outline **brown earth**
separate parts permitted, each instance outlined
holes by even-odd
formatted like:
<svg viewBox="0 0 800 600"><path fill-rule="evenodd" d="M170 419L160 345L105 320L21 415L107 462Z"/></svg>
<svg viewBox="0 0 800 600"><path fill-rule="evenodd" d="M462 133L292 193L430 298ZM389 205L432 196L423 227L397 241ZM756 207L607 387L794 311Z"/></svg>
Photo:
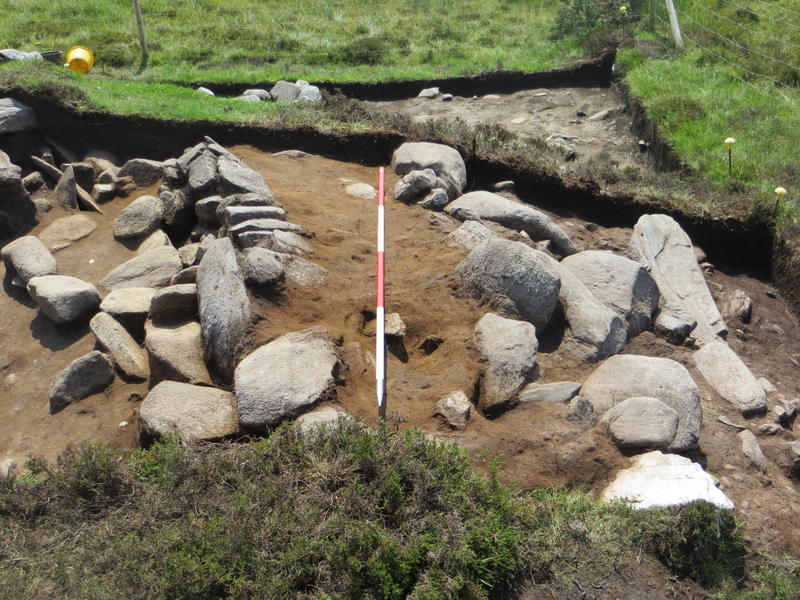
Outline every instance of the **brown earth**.
<svg viewBox="0 0 800 600"><path fill-rule="evenodd" d="M436 399L459 388L472 397L480 367L472 341L473 324L490 309L455 293L452 270L467 254L444 243L445 234L457 225L440 215L389 200L387 206L387 312L399 312L408 328L404 348L389 357L389 413L392 427L415 427L468 448L479 466L499 459L507 482L524 489L552 484L577 485L599 491L628 461L599 430L565 421L566 406L519 406L491 421L475 413L464 433L450 433L433 415ZM375 202L347 195L344 180L376 184L377 169L313 156L296 159L264 153L252 146L239 146L231 149L262 175L286 209L290 220L313 232L314 261L329 270L328 282L319 288L288 288L278 299L256 299L259 320L252 329L253 347L286 332L322 324L346 345L356 341L364 349L360 360L350 355L349 369L338 389L338 405L374 425L376 418L373 369L374 339L364 334L364 324L374 307L375 257ZM106 391L50 416L47 401L49 387L67 363L93 349L94 339L86 326L60 329L38 315L23 293L11 289L6 277L6 294L0 295L0 358L0 457L38 455L51 460L70 445L89 440L131 447L136 441L136 402L130 401L131 394L145 394L147 385L116 382ZM704 418L699 451L692 456L722 481L722 488L735 502L752 541L773 554L785 552L800 556L800 499L797 486L772 462L766 475L756 472L741 453L735 431L715 420L718 414L754 428L770 418L745 420L706 385L691 363L691 349L674 346L648 332L630 342L624 352L670 357L686 365L701 388ZM739 287L754 300L753 321L748 325L731 323L731 344L757 376L767 377L787 399L800 395L795 375L800 359L800 325L767 281L719 267L707 277L716 299ZM91 235L56 253L60 272L96 283L115 266L135 254L111 238L111 222L130 199L118 199L104 206L105 215L93 217L100 226ZM576 241L587 248L602 248L624 253L631 233L627 228L604 227L573 217L558 220ZM584 380L593 367L570 364L545 344L539 356L541 381ZM758 437L768 457L796 436L790 428L775 437ZM429 355L420 345L429 335L443 339L441 346ZM31 233L36 234L64 212L54 208ZM397 178L388 173L388 190ZM537 197L524 199L536 205Z"/></svg>
<svg viewBox="0 0 800 600"><path fill-rule="evenodd" d="M626 103L611 87L567 87L553 89L544 88L525 90L509 94L492 94L468 97L456 96L451 101L443 101L441 96L432 99L418 98L375 103L381 110L405 112L417 121L437 119L459 119L471 125L491 123L500 126L521 138L544 141L550 138L575 152L575 159L569 161L559 160L561 172L574 175L583 165L595 163L602 164L604 168L634 173L652 173L650 155L640 152L637 138L631 132L632 117L625 109ZM592 116L609 110L606 118L591 120Z"/></svg>

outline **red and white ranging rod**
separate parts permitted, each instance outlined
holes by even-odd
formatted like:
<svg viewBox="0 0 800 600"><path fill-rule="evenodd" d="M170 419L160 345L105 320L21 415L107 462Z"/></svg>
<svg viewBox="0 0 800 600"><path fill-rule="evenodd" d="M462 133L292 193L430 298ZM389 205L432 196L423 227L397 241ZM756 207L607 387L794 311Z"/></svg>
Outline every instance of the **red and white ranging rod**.
<svg viewBox="0 0 800 600"><path fill-rule="evenodd" d="M378 405L378 416L381 421L385 420L386 414L386 359L385 326L384 280L385 225L384 187L385 171L384 167L379 167L378 209L377 244L376 308L376 359L375 363L377 399Z"/></svg>

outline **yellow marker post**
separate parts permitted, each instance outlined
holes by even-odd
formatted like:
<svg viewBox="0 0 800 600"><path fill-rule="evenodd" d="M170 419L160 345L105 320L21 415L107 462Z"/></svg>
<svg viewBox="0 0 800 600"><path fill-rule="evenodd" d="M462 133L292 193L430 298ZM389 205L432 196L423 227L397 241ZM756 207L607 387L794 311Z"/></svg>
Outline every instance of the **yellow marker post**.
<svg viewBox="0 0 800 600"><path fill-rule="evenodd" d="M774 190L776 197L776 201L774 211L774 216L777 216L777 213L781 199L787 194L787 190L784 188L779 186Z"/></svg>
<svg viewBox="0 0 800 600"><path fill-rule="evenodd" d="M732 149L736 141L734 137L727 137L724 142L728 149L729 161L729 176L732 175Z"/></svg>
<svg viewBox="0 0 800 600"><path fill-rule="evenodd" d="M94 53L90 50L82 46L74 46L67 51L66 56L66 62L64 66L68 68L74 72L83 74L88 72L94 66Z"/></svg>

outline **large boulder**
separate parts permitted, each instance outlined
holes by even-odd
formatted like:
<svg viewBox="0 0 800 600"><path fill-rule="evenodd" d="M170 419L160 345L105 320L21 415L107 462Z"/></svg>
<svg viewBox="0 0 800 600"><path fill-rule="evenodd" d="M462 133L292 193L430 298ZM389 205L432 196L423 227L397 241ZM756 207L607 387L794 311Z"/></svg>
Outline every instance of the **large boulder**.
<svg viewBox="0 0 800 600"><path fill-rule="evenodd" d="M391 166L397 175L405 175L413 171L422 171L430 168L437 176L437 187L445 189L451 200L459 196L463 191L467 183L465 163L458 151L451 147L439 144L424 142L409 142L403 144L395 150L392 157Z"/></svg>
<svg viewBox="0 0 800 600"><path fill-rule="evenodd" d="M508 319L487 312L476 325L474 335L475 343L484 366L480 382L479 407L486 413L492 413L512 406L516 403L518 393L525 383L535 375L536 356L538 345L535 327L527 322Z"/></svg>
<svg viewBox="0 0 800 600"><path fill-rule="evenodd" d="M162 201L157 197L145 195L136 199L120 212L114 222L113 231L114 237L122 239L144 236L151 233L160 227L164 214L164 206Z"/></svg>
<svg viewBox="0 0 800 600"><path fill-rule="evenodd" d="M595 362L616 354L624 347L627 337L627 332L624 322L609 308L598 301L584 284L569 270L551 258L546 257L560 274L559 300L564 311L568 327L560 348L565 354L575 359L591 362Z"/></svg>
<svg viewBox="0 0 800 600"><path fill-rule="evenodd" d="M460 196L445 207L446 213L460 220L483 220L492 221L511 229L524 231L534 240L550 240L554 251L562 255L575 254L578 250L566 233L545 214L531 207L493 193L485 191L475 191Z"/></svg>
<svg viewBox="0 0 800 600"><path fill-rule="evenodd" d="M181 270L183 266L177 251L173 246L163 246L146 252L127 261L114 269L100 281L99 285L111 290L128 287L151 287L156 288L163 287L169 284L172 277Z"/></svg>
<svg viewBox="0 0 800 600"><path fill-rule="evenodd" d="M146 187L154 184L162 178L164 167L163 163L157 161L139 158L135 158L126 162L120 169L118 173L118 177L130 177L137 187Z"/></svg>
<svg viewBox="0 0 800 600"><path fill-rule="evenodd" d="M202 339L202 332L200 324L192 321L180 324L157 325L148 320L145 326L145 344L149 354L150 381L151 385L163 380L170 380L198 384L212 385L212 382L203 358Z"/></svg>
<svg viewBox="0 0 800 600"><path fill-rule="evenodd" d="M637 456L630 468L619 471L614 480L602 493L602 498L609 501L622 499L637 509L664 508L684 505L699 500L707 501L722 509L734 509L734 504L722 491L717 488L712 477L703 470L701 466L687 458L672 454L664 454L658 450Z"/></svg>
<svg viewBox="0 0 800 600"><path fill-rule="evenodd" d="M0 135L4 135L24 131L33 130L38 128L38 122L34 110L30 107L12 98L0 98Z"/></svg>
<svg viewBox="0 0 800 600"><path fill-rule="evenodd" d="M668 448L672 443L676 433L679 420L678 413L658 399L645 397L627 399L613 407L603 415L600 422L607 427L610 436L619 448L627 450L660 449Z"/></svg>
<svg viewBox="0 0 800 600"><path fill-rule="evenodd" d="M499 238L492 238L475 247L471 252L455 269L456 277L464 291L486 298L496 305L516 312L523 318L529 321L541 332L545 329L557 305L560 287L560 274L548 256L520 242L513 242Z"/></svg>
<svg viewBox="0 0 800 600"><path fill-rule="evenodd" d="M114 367L106 355L98 351L94 351L77 359L61 372L52 387L49 395L50 409L51 414L58 412L70 404L102 391L114 380Z"/></svg>
<svg viewBox="0 0 800 600"><path fill-rule="evenodd" d="M59 271L55 259L47 248L36 236L28 235L17 239L3 247L0 254L6 265L11 267L23 283L27 284L31 278L48 275L54 275Z"/></svg>
<svg viewBox="0 0 800 600"><path fill-rule="evenodd" d="M692 334L701 345L718 339L727 333L727 328L711 295L695 256L690 238L672 218L666 215L644 215L638 221L634 229L629 247L629 257L645 266L656 282L667 306L676 306L692 316L698 322Z"/></svg>
<svg viewBox="0 0 800 600"><path fill-rule="evenodd" d="M694 353L694 364L711 387L726 400L732 404L746 416L763 413L767 410L766 393L755 377L737 354L724 341L710 342Z"/></svg>
<svg viewBox="0 0 800 600"><path fill-rule="evenodd" d="M568 256L560 263L573 273L591 292L601 303L610 308L627 323L627 336L631 338L648 329L652 322L652 315L658 307L660 296L659 287L644 267L639 263L607 251L598 251L590 250Z"/></svg>
<svg viewBox="0 0 800 600"><path fill-rule="evenodd" d="M235 374L235 386L241 426L250 429L263 430L284 420L298 415L324 399L332 398L335 394L335 385L339 364L338 349L322 327L286 334L252 352L238 364Z"/></svg>
<svg viewBox="0 0 800 600"><path fill-rule="evenodd" d="M110 315L104 312L99 312L90 320L90 328L100 345L107 349L121 373L132 379L143 380L148 378L148 361L147 352L139 346L122 325Z"/></svg>
<svg viewBox="0 0 800 600"><path fill-rule="evenodd" d="M71 323L84 317L97 308L100 302L100 298L97 290L94 285L74 277L55 275L47 275L30 279L27 286L28 292L44 314L57 324Z"/></svg>
<svg viewBox="0 0 800 600"><path fill-rule="evenodd" d="M685 367L670 359L631 355L618 355L608 359L592 372L582 386L580 396L592 403L595 414L601 415L626 399L637 397L651 397L659 400L677 412L679 417L678 426L675 437L669 449L673 451L684 451L696 447L699 436L702 419L702 412L698 388Z"/></svg>
<svg viewBox="0 0 800 600"><path fill-rule="evenodd" d="M232 393L215 388L168 381L163 381L154 387L145 398L140 408L140 423L142 436L146 439L156 438L169 434L176 434L185 440L190 441L219 439L237 433L238 429L235 400Z"/></svg>
<svg viewBox="0 0 800 600"><path fill-rule="evenodd" d="M202 328L204 343L204 355L212 374L226 382L231 382L240 346L245 341L247 329L251 321L251 311L250 302L232 243L227 237L213 241L200 262L197 274L197 287L200 321Z"/></svg>

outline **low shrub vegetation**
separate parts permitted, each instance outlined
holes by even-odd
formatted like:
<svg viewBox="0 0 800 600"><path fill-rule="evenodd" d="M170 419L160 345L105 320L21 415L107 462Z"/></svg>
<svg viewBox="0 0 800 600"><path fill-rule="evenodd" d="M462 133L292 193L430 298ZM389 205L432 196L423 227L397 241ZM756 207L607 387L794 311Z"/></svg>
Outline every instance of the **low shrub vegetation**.
<svg viewBox="0 0 800 600"><path fill-rule="evenodd" d="M636 512L621 504L605 504L578 490L542 489L517 494L502 485L495 465L483 475L474 474L465 452L412 431L392 434L346 422L305 436L287 425L262 440L247 444L184 446L171 439L145 450L121 451L90 445L67 454L54 466L31 460L24 475L0 481L0 598L66 598L95 599L128 598L166 599L277 598L496 598L527 582L576 579L585 570L611 573L616 565L642 553L661 558L676 574L743 593L748 590L741 533L730 515L703 503L678 511ZM799 589L796 575L770 565L752 585L794 593Z"/></svg>

